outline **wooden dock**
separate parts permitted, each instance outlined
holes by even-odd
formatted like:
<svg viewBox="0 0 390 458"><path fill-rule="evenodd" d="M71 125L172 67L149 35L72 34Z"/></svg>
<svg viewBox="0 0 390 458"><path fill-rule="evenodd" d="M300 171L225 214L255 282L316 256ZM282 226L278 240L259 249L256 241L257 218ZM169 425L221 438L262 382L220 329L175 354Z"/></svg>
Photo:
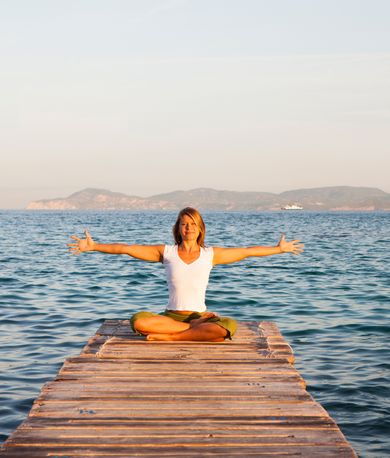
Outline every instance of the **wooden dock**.
<svg viewBox="0 0 390 458"><path fill-rule="evenodd" d="M155 457L278 457L353 457L357 456L335 423L321 405L315 401L306 390L304 381L293 365L293 352L273 323L240 322L235 340L218 343L172 342L148 342L130 331L129 321L107 320L88 342L79 356L67 359L55 379L45 385L26 419L7 440L0 452L0 457L95 457L104 458Z"/></svg>

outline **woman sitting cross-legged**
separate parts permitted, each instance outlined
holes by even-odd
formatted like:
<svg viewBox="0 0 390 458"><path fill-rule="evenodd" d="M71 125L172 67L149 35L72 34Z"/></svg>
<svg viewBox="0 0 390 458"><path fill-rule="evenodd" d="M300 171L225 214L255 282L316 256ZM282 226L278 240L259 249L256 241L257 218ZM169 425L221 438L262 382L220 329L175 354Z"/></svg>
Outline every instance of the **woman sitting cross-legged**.
<svg viewBox="0 0 390 458"><path fill-rule="evenodd" d="M102 244L94 242L88 231L85 231L86 239L81 239L72 235L75 242L68 244L73 254L90 251L95 251L112 254L125 254L138 259L151 262L161 262L165 267L169 292L169 301L165 311L160 314L144 311L139 312L132 316L130 321L134 331L146 336L147 340L167 340L204 341L219 342L227 338L231 339L236 331L237 324L232 318L220 316L212 312L206 310L205 295L210 272L214 265L233 263L249 257L258 257L284 253L300 254L303 250L303 244L296 240L287 243L283 235L276 247L259 246L230 248L216 247L206 247L204 242L206 229L201 214L195 209L188 207L180 211L173 227L175 245L148 245Z"/></svg>

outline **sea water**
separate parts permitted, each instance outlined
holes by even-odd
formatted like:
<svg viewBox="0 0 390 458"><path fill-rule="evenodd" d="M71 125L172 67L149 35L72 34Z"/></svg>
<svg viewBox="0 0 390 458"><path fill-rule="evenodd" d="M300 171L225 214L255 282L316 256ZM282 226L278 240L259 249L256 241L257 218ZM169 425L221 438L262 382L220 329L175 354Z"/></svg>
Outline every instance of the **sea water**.
<svg viewBox="0 0 390 458"><path fill-rule="evenodd" d="M307 382L307 389L337 422L345 436L361 457L389 457L389 395L390 213L321 213L284 211L279 212L245 213L204 212L207 229L206 244L212 246L276 245L282 232L289 239L301 239L305 244L305 251L300 257L287 254L248 259L235 264L217 266L212 270L207 296L207 305L212 311L241 320L267 320L275 322L293 348L296 359L295 366ZM87 227L95 240L107 243L117 242L147 244L173 243L171 228L177 214L170 212L89 212L1 211L0 216L0 385L0 437L3 441L27 415L43 384L55 376L66 357L77 355L88 339L105 319L125 319L138 310L162 311L167 302L167 289L162 264L147 263L124 256L89 253L72 256L66 246L71 234L81 235Z"/></svg>

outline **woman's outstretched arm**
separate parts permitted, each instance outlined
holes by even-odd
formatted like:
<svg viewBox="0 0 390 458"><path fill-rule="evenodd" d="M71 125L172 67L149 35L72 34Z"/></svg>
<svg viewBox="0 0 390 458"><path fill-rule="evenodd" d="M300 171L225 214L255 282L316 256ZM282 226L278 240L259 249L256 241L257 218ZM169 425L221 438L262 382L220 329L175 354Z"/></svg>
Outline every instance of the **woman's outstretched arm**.
<svg viewBox="0 0 390 458"><path fill-rule="evenodd" d="M214 247L214 254L213 265L233 263L247 258L248 257L258 257L284 253L291 253L298 256L303 250L304 244L297 240L287 242L284 235L282 235L277 246L258 246L246 247L230 248Z"/></svg>
<svg viewBox="0 0 390 458"><path fill-rule="evenodd" d="M92 238L88 230L85 230L85 239L82 239L74 235L70 237L76 241L67 245L73 254L77 255L83 252L94 251L111 254L126 254L132 257L146 261L155 262L162 262L164 249L164 245L130 245L118 243L112 244L106 244L96 243Z"/></svg>

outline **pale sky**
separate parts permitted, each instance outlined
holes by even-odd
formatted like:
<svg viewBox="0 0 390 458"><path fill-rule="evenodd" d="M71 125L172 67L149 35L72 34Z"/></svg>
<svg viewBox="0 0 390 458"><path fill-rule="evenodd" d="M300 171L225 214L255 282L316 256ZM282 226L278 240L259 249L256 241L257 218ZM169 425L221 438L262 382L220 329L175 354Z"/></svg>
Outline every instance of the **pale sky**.
<svg viewBox="0 0 390 458"><path fill-rule="evenodd" d="M0 208L24 208L30 200L63 197L87 187L97 187L144 197L164 192L201 187L242 191L280 192L291 189L342 185L378 187L390 193L390 0L141 0L0 0Z"/></svg>

